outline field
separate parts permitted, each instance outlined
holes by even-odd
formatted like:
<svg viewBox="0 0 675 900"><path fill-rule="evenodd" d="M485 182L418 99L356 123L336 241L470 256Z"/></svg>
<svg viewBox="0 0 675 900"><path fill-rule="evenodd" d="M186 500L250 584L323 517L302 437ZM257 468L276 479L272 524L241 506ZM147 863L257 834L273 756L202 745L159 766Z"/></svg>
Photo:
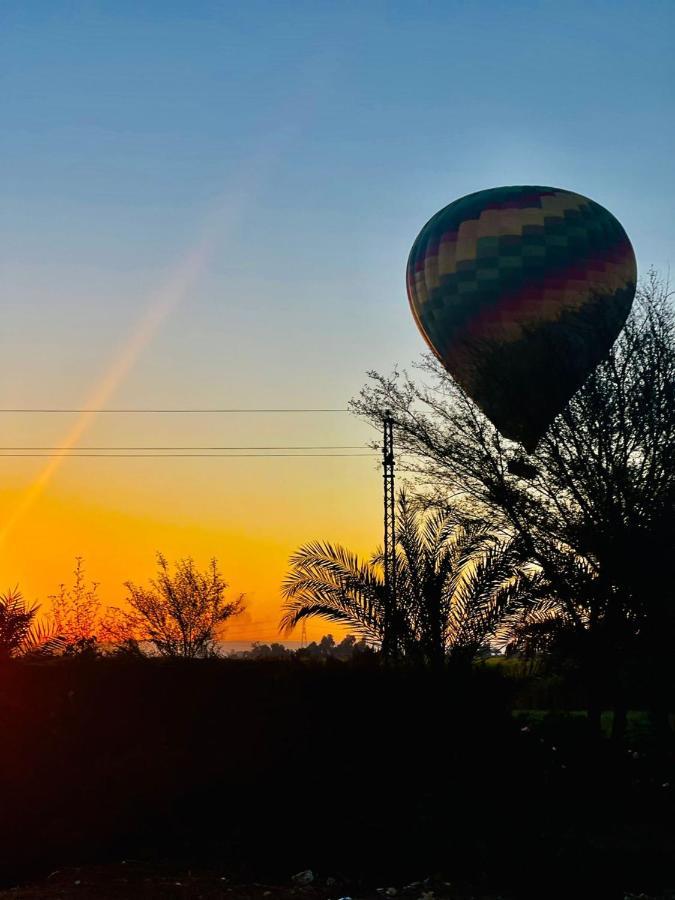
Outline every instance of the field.
<svg viewBox="0 0 675 900"><path fill-rule="evenodd" d="M631 715L628 741L619 746L591 736L584 715L519 708L518 692L531 699L533 689L493 667L460 670L435 677L425 672L384 670L370 665L271 663L220 660L188 662L60 659L38 663L10 662L0 672L0 712L4 738L0 748L0 792L5 813L0 821L0 873L6 889L57 873L40 887L11 892L11 897L67 896L77 880L80 897L184 896L242 896L370 897L380 888L418 883L411 896L422 897L429 877L436 897L624 896L633 892L655 896L674 885L675 830L672 747L655 743L645 712ZM292 874L311 868L317 878L308 888L293 883ZM126 877L125 893L114 893Z"/></svg>

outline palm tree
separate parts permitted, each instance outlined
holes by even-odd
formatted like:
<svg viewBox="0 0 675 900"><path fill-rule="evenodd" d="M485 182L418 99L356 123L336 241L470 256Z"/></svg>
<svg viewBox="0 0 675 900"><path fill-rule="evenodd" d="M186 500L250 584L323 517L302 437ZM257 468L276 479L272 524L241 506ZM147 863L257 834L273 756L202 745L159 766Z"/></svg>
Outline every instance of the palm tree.
<svg viewBox="0 0 675 900"><path fill-rule="evenodd" d="M63 642L53 634L49 627L35 621L39 608L38 604L27 605L20 591L16 587L0 595L0 660L35 653L52 653L62 649Z"/></svg>
<svg viewBox="0 0 675 900"><path fill-rule="evenodd" d="M280 629L288 634L301 620L317 617L344 625L379 648L385 640L385 623L391 621L390 643L406 658L438 666L449 656L471 659L493 634L501 618L525 602L535 589L536 576L527 569L519 542L498 538L485 523L468 519L453 511L420 512L402 492L397 500L397 543L396 606L387 618L387 593L384 586L382 550L378 550L369 561L363 561L345 548L315 541L299 549L290 559L290 570L281 589L285 600Z"/></svg>

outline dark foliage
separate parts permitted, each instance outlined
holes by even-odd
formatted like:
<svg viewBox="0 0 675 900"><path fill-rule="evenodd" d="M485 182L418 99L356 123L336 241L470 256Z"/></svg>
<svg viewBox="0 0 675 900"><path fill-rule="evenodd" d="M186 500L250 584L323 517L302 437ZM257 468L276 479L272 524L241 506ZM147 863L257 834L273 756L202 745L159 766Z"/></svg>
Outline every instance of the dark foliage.
<svg viewBox="0 0 675 900"><path fill-rule="evenodd" d="M316 542L303 546L291 557L290 570L284 582L284 613L281 624L288 633L303 619L318 618L348 626L374 647L381 648L386 643L397 651L396 655L408 661L437 666L449 658L471 661L496 631L502 618L521 609L538 590L539 577L526 569L522 541L504 539L484 521L460 515L454 510L422 511L402 492L397 499L397 524L396 595L394 609L390 610L390 598L384 584L382 550L377 550L370 561L363 561L343 547Z"/></svg>
<svg viewBox="0 0 675 900"><path fill-rule="evenodd" d="M18 656L35 655L49 655L63 650L64 642L56 635L51 627L35 620L39 609L39 603L27 604L18 588L18 586L0 596L0 660Z"/></svg>
<svg viewBox="0 0 675 900"><path fill-rule="evenodd" d="M283 643L274 642L267 644L260 642L253 642L251 649L233 654L236 658L260 661L265 660L289 660L309 661L334 660L351 661L360 657L371 657L374 651L365 640L359 639L354 635L347 635L337 644L332 635L328 634L323 636L318 642L313 641L305 646L294 649L288 648Z"/></svg>
<svg viewBox="0 0 675 900"><path fill-rule="evenodd" d="M216 651L216 641L227 620L243 611L243 594L231 601L226 600L227 584L214 557L205 571L200 571L191 557L177 560L173 573L165 557L159 552L157 558L158 570L155 578L151 579L148 587L139 586L130 581L126 582L128 604L131 608L131 613L120 613L119 642L127 649L139 650L143 642L150 644L159 655L167 657L198 658L213 655Z"/></svg>
<svg viewBox="0 0 675 900"><path fill-rule="evenodd" d="M527 458L519 447L504 439L435 362L429 359L422 368L431 379L426 386L397 373L388 378L376 374L353 408L373 421L381 421L384 408L394 412L398 449L408 454L407 463L431 503L464 502L467 514L488 519L507 536L519 536L547 582L546 605L535 616L529 608L513 632L513 646L525 651L556 650L574 658L592 683L611 671L618 706L624 704L622 693L638 668L652 672L653 705L664 711L669 699L661 694L663 660L668 660L675 621L675 600L669 562L675 543L675 325L667 289L654 274L640 287L633 313L607 360L600 365Z"/></svg>
<svg viewBox="0 0 675 900"><path fill-rule="evenodd" d="M525 731L507 712L513 683L488 667L433 673L340 663L309 664L217 660L90 660L80 657L33 663L7 661L0 673L0 796L4 797L0 832L0 866L6 878L43 866L48 870L87 859L170 858L209 859L254 878L284 880L302 868L365 879L372 885L410 880L436 873L498 885L505 896L591 896L624 896L619 890L665 883L674 844L673 792L665 787L673 759L648 748L636 759L592 738L583 726L554 721ZM668 823L656 843L652 837L656 821Z"/></svg>

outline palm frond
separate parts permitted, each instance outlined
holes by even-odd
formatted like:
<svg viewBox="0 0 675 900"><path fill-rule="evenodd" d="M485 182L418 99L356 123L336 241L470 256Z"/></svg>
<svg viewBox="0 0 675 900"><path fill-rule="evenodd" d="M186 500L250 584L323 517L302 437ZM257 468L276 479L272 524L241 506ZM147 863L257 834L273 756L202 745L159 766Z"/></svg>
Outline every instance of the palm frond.
<svg viewBox="0 0 675 900"><path fill-rule="evenodd" d="M494 636L503 618L514 615L533 591L535 574L528 567L521 542L497 536L485 521L475 516L465 516L455 509L422 509L401 492L397 504L396 605L391 610L383 579L383 553L380 547L367 563L343 547L315 541L302 547L290 558L290 569L281 589L285 601L280 629L288 634L299 622L315 616L344 625L373 643L382 643L387 627L395 632L395 643L410 657L438 664L451 649L471 655L488 639Z"/></svg>
<svg viewBox="0 0 675 900"><path fill-rule="evenodd" d="M303 546L290 559L291 568L282 586L282 594L285 599L280 627L282 631L288 633L303 619L317 616L345 624L367 638L380 641L382 633L386 598L384 584L376 567L364 562L343 547L318 542Z"/></svg>
<svg viewBox="0 0 675 900"><path fill-rule="evenodd" d="M37 603L27 604L17 586L0 595L0 656L8 657L39 653L52 655L62 651L64 644L54 632L53 625L43 622L37 622L36 618L39 608Z"/></svg>
<svg viewBox="0 0 675 900"><path fill-rule="evenodd" d="M461 575L457 582L451 610L451 644L458 647L467 646L478 647L493 635L501 619L522 602L530 584L528 576L519 569L520 557L519 549L511 542L495 542L463 567Z"/></svg>

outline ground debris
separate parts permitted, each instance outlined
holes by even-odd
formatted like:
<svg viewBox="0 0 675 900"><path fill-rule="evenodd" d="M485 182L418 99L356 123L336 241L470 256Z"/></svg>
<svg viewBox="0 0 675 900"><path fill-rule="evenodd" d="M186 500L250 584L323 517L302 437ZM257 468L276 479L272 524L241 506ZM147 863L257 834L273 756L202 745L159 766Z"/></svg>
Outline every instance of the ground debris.
<svg viewBox="0 0 675 900"><path fill-rule="evenodd" d="M126 860L122 863L76 867L62 867L44 875L40 881L0 890L0 900L132 900L262 900L382 900L386 898L408 898L412 900L516 900L507 892L481 890L475 886L457 885L433 879L418 880L395 886L377 889L350 882L332 877L318 878L311 869L296 873L291 884L262 883L256 880L243 881L221 870ZM622 900L675 900L675 891L647 893L625 891Z"/></svg>

